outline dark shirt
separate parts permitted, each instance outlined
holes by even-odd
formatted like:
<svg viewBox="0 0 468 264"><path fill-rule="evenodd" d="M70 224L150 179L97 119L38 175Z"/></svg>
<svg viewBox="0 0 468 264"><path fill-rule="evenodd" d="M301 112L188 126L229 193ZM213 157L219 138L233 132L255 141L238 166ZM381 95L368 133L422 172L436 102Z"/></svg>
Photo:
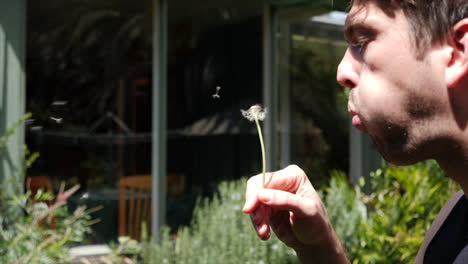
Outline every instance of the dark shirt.
<svg viewBox="0 0 468 264"><path fill-rule="evenodd" d="M468 242L468 200L464 194L459 200L450 213L428 246L424 256L424 264L446 264L453 263L462 250L464 249Z"/></svg>

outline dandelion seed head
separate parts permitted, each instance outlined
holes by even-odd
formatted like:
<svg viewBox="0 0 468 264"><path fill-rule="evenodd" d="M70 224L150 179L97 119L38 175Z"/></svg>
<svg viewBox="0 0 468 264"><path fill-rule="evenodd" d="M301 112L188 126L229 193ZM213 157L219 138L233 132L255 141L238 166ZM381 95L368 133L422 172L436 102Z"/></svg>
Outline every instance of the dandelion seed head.
<svg viewBox="0 0 468 264"><path fill-rule="evenodd" d="M247 110L242 110L241 108L241 112L244 117L245 118L252 122L256 120L255 119L256 117L259 121L263 121L266 117L267 112L266 109L262 108L262 106L258 104L252 106Z"/></svg>

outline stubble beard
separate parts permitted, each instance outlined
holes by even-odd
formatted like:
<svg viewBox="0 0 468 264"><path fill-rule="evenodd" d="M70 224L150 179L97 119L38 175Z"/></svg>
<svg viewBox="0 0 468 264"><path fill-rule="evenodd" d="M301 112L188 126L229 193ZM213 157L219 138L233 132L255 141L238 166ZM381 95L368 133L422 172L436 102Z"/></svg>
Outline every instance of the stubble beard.
<svg viewBox="0 0 468 264"><path fill-rule="evenodd" d="M396 165L409 165L418 161L415 161L414 152L416 151L416 147L409 143L409 138L408 129L398 124L395 124L384 121L382 121L376 126L380 127L380 131L379 136L375 136L371 135L374 144L379 152L386 161Z"/></svg>

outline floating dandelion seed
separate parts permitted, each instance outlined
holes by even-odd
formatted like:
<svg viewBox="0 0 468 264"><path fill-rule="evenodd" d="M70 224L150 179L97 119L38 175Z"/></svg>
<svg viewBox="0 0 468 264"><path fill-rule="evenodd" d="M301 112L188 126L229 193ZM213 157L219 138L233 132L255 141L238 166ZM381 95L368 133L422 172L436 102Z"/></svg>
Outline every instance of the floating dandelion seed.
<svg viewBox="0 0 468 264"><path fill-rule="evenodd" d="M25 122L26 125L32 125L35 121L35 119L31 119L33 118L29 119L26 119Z"/></svg>
<svg viewBox="0 0 468 264"><path fill-rule="evenodd" d="M69 102L65 101L56 101L52 102L52 105L55 106L63 106L67 104Z"/></svg>
<svg viewBox="0 0 468 264"><path fill-rule="evenodd" d="M214 95L213 93L212 97L215 99L219 99L220 97L219 92L221 88L220 86L216 86L216 91Z"/></svg>
<svg viewBox="0 0 468 264"><path fill-rule="evenodd" d="M255 122L256 124L260 142L262 157L262 188L266 187L265 186L266 163L265 150L263 139L262 131L260 126L259 121L263 121L266 117L266 113L267 113L266 109L263 109L261 105L256 104L256 105L251 106L248 110L241 110L242 115L247 119L252 122Z"/></svg>
<svg viewBox="0 0 468 264"><path fill-rule="evenodd" d="M50 117L50 119L54 121L59 124L61 123L63 119L61 118Z"/></svg>

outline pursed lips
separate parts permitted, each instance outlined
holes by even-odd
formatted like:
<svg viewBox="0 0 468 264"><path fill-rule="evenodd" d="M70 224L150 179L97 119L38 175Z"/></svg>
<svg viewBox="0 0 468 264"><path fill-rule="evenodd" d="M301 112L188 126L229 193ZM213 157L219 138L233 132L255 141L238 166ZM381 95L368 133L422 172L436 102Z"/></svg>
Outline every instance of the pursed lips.
<svg viewBox="0 0 468 264"><path fill-rule="evenodd" d="M363 123L359 115L354 109L354 107L350 104L348 104L348 111L351 116L352 116L352 125L357 129L361 131L365 132L365 128Z"/></svg>

